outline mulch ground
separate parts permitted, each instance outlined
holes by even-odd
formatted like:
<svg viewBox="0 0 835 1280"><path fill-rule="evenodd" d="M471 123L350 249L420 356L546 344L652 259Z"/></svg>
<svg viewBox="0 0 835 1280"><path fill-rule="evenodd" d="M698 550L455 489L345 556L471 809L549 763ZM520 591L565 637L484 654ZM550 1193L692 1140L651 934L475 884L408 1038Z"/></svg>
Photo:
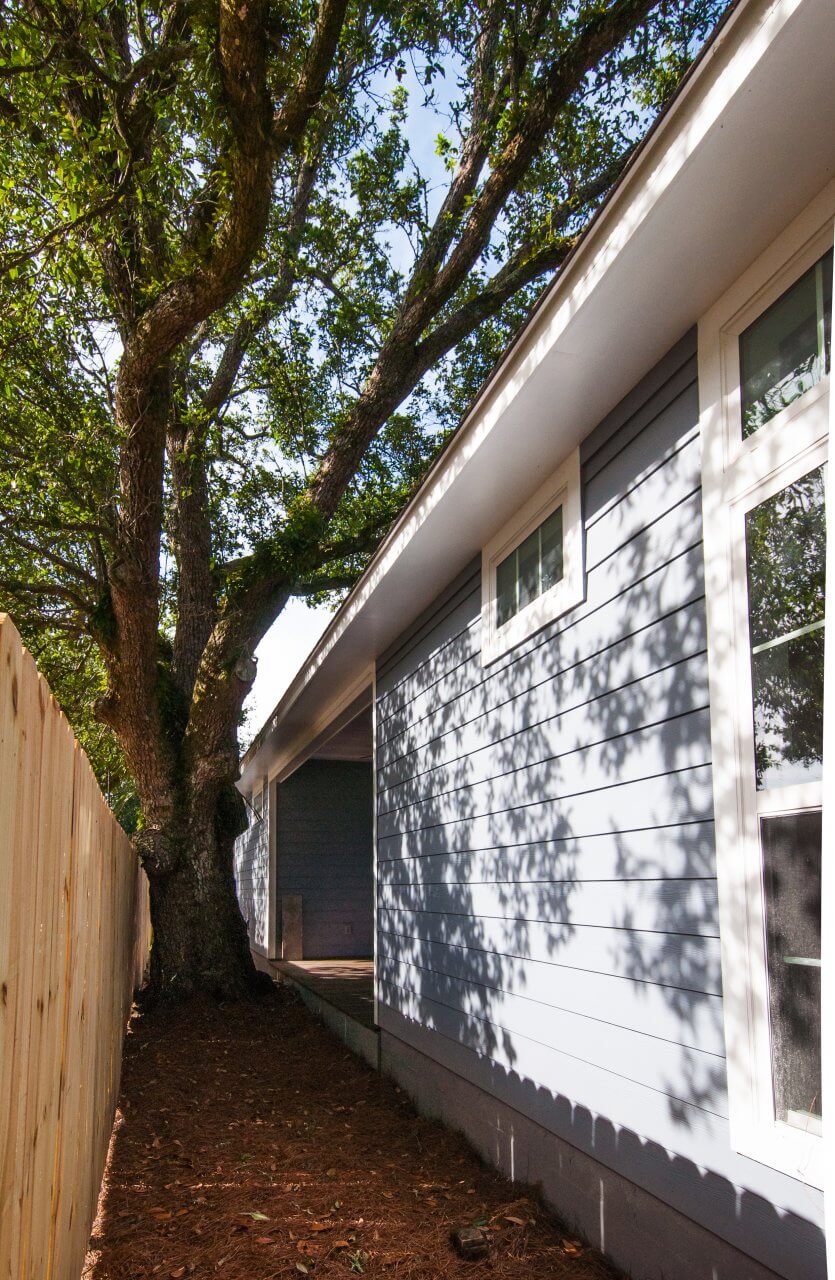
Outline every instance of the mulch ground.
<svg viewBox="0 0 835 1280"><path fill-rule="evenodd" d="M226 1280L271 1280L278 1277L407 1277L411 1280L445 1277L616 1280L604 1260L565 1231L527 1189L509 1183L487 1168L458 1136L417 1115L405 1095L358 1060L313 1019L297 998L286 990L253 1006L196 1005L134 1016L126 1042L122 1092L97 1219L83 1280L139 1280L143 1277L222 1277ZM481 1225L490 1238L487 1258L464 1262L449 1243L454 1227Z"/></svg>

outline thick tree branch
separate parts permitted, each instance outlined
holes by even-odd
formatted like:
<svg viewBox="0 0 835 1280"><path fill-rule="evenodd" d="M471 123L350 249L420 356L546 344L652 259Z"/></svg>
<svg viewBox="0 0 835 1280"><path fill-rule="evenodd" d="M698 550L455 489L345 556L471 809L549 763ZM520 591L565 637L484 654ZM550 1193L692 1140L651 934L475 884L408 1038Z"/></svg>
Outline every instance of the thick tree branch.
<svg viewBox="0 0 835 1280"><path fill-rule="evenodd" d="M17 578L0 578L0 592L5 592L12 596L34 597L38 598L51 596L71 603L84 615L90 614L92 607L92 603L73 590L58 583L25 581Z"/></svg>
<svg viewBox="0 0 835 1280"><path fill-rule="evenodd" d="M588 214L589 210L611 187L623 171L634 150L629 148L621 153L592 180L574 192L553 214L551 220L552 238L537 248L524 245L504 265L480 292L444 318L416 345L415 352L418 367L425 371L476 330L483 321L496 315L511 298L547 273L557 270L576 246L579 236L557 236L552 234L576 217Z"/></svg>
<svg viewBox="0 0 835 1280"><path fill-rule="evenodd" d="M314 35L297 85L288 95L276 114L272 131L273 141L277 154L285 153L298 142L320 100L333 64L347 9L347 0L321 0Z"/></svg>
<svg viewBox="0 0 835 1280"><path fill-rule="evenodd" d="M355 572L330 575L326 574L295 582L293 589L293 596L300 598L310 597L321 593L342 590L348 590L354 586L362 574L362 569L358 568Z"/></svg>
<svg viewBox="0 0 835 1280"><path fill-rule="evenodd" d="M202 408L206 415L213 415L225 404L231 394L245 355L253 338L285 304L292 290L295 280L294 264L315 186L317 167L315 162L302 157L298 168L293 203L287 223L283 253L275 272L274 280L255 309L241 319L227 342L213 378L203 397Z"/></svg>
<svg viewBox="0 0 835 1280"><path fill-rule="evenodd" d="M544 144L561 109L579 89L587 74L600 60L615 49L638 27L658 0L618 0L586 22L567 49L542 74L531 92L526 115L494 164L478 196L474 198L458 242L432 282L426 282L412 304L402 310L351 413L337 434L310 487L310 502L327 518L336 508L367 447L387 417L414 387L425 369L417 359L417 349L423 330L455 294L483 251L510 192L519 184Z"/></svg>
<svg viewBox="0 0 835 1280"><path fill-rule="evenodd" d="M43 558L64 573L83 583L95 593L100 589L100 585L94 576L79 565L73 563L57 552L38 543L33 542L15 529L10 527L7 519L0 524L0 539L7 538L22 549L32 554L37 558Z"/></svg>
<svg viewBox="0 0 835 1280"><path fill-rule="evenodd" d="M647 16L659 0L616 0L611 6L588 20L556 62L542 74L533 89L525 118L496 161L480 192L471 205L463 230L454 249L432 285L426 289L416 310L418 323L423 327L429 317L450 299L463 282L487 244L497 217L512 190L516 187L541 149L560 111L577 91L588 73L608 54L620 46Z"/></svg>

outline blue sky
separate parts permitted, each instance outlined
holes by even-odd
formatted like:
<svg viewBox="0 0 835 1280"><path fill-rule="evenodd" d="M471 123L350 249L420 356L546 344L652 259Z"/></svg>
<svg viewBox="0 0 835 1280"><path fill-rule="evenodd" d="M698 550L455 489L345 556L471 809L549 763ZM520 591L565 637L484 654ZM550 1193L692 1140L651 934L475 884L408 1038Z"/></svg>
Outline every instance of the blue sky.
<svg viewBox="0 0 835 1280"><path fill-rule="evenodd" d="M310 607L300 600L292 600L270 629L256 651L258 673L245 707L247 719L240 736L243 749L258 731L333 617L333 610L322 607ZM433 184L433 199L430 203L430 215L440 206L448 179L442 160L436 154L436 137L442 131L452 136L448 107L457 89L455 68L450 64L444 77L435 80L435 112L425 106L420 69L416 73L410 66L403 81L409 92L409 113L406 126L412 158L422 174L428 175ZM405 270L409 267L411 254L406 236L393 227L388 236L392 262ZM374 88L375 93L384 93L397 82L391 74L389 86L384 82Z"/></svg>

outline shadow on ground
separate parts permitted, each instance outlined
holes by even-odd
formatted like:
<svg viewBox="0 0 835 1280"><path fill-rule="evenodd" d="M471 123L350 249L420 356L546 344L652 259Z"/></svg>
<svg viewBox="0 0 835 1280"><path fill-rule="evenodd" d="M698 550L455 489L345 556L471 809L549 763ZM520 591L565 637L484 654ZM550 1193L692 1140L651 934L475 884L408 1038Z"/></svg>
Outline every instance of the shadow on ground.
<svg viewBox="0 0 835 1280"><path fill-rule="evenodd" d="M357 1060L315 1022L293 995L282 991L258 1006L220 1007L206 1004L134 1017L126 1042L122 1094L84 1280L140 1280L144 1277L222 1277L226 1280L270 1280L275 1277L397 1276L413 1278L472 1276L616 1280L601 1258L569 1236L525 1188L512 1185L488 1169L457 1136L417 1116L404 1095ZM484 1224L492 1242L487 1260L462 1262L448 1243L453 1226Z"/></svg>

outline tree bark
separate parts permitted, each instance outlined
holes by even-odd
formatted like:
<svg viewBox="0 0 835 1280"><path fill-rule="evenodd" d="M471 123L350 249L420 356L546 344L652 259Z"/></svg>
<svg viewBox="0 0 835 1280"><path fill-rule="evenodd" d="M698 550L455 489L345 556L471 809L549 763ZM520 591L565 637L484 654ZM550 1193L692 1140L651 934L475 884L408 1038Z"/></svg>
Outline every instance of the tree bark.
<svg viewBox="0 0 835 1280"><path fill-rule="evenodd" d="M148 997L151 1001L187 998L198 991L222 999L240 999L263 991L266 979L257 971L252 958L247 930L237 899L233 874L234 838L243 825L243 801L233 786L222 789L213 807L199 800L183 829L166 835L164 842L155 841L153 851L138 841L149 876L153 936ZM169 855L168 861L159 853L162 846Z"/></svg>

